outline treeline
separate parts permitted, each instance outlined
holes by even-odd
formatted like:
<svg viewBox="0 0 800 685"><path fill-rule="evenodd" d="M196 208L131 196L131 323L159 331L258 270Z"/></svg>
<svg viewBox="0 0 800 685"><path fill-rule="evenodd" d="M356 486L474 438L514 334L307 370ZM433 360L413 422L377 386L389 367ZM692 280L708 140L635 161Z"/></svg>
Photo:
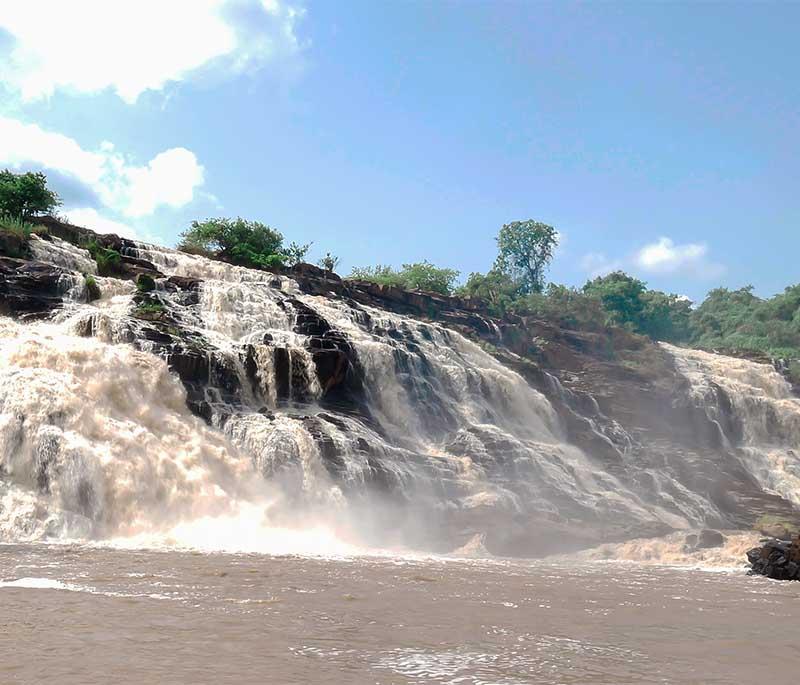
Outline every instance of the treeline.
<svg viewBox="0 0 800 685"><path fill-rule="evenodd" d="M493 267L486 273L471 273L461 286L455 285L460 275L457 270L436 267L428 262L404 265L400 271L384 266L353 269L350 277L408 288L481 299L491 314L498 316L509 314L542 318L572 329L601 332L611 326L621 327L652 339L725 352L760 352L775 358L800 360L800 284L787 287L785 292L766 299L755 296L751 285L734 291L717 287L697 307L686 297L651 289L641 280L619 271L589 280L581 288L552 283L544 285L544 278L558 243L558 232L551 227L536 221L522 221L504 225L497 236L498 254Z"/></svg>
<svg viewBox="0 0 800 685"><path fill-rule="evenodd" d="M724 351L755 351L779 358L800 359L800 284L788 287L785 292L768 299L756 297L751 286L735 290L716 288L696 307L684 297L646 288L645 282L619 271L588 281L579 288L544 281L560 237L555 227L529 219L503 225L497 236L498 255L488 273L472 273L458 286L460 274L456 269L438 267L427 261L404 264L401 269L380 265L353 269L348 278L448 295L481 299L492 314L499 316L510 314L543 318L574 329L600 332L613 325L659 340ZM181 236L178 249L248 267L269 268L294 265L307 259L311 244L286 243L282 233L262 223L239 218L214 218L193 222ZM0 171L0 230L25 238L38 229L35 217L53 213L62 203L57 194L48 188L46 176L39 172L16 173L8 170ZM90 243L87 247L100 265L108 263L103 273L113 274L113 255ZM324 270L335 271L340 259L329 252L317 262Z"/></svg>

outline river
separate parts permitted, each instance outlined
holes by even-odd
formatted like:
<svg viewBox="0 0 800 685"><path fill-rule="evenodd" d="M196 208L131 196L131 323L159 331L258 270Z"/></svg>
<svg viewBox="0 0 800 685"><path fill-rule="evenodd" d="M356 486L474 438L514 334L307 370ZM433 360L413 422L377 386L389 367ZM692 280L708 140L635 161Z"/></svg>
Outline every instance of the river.
<svg viewBox="0 0 800 685"><path fill-rule="evenodd" d="M383 684L427 683L515 685L539 683L689 683L794 682L800 655L796 637L800 628L800 585L747 576L740 567L692 568L628 561L601 561L579 556L537 561L387 556L314 557L124 549L67 544L0 545L0 680L4 683L83 685L94 683L316 683Z"/></svg>

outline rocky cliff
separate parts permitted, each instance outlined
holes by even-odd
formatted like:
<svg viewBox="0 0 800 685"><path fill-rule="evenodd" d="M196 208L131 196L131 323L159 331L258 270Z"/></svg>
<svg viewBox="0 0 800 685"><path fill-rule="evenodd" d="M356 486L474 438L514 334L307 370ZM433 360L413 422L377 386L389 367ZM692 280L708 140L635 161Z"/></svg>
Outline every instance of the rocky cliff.
<svg viewBox="0 0 800 685"><path fill-rule="evenodd" d="M613 328L602 334L568 330L540 320L490 317L478 302L348 280L305 263L286 271L257 272L182 254L47 219L49 233L26 241L0 235L0 313L22 321L67 320L73 334L126 344L164 359L183 384L191 411L228 436L266 477L308 499L308 450L322 466L325 477L346 500L370 511L377 529L403 530L415 545L445 549L454 547L479 532L490 550L506 554L534 555L692 527L753 529L766 519L798 522L796 483L773 453L790 454L795 447L794 423L800 411L771 367L746 361L747 388L729 383L716 358L705 359ZM98 275L97 248L119 255ZM764 419L773 423L765 437L753 429Z"/></svg>

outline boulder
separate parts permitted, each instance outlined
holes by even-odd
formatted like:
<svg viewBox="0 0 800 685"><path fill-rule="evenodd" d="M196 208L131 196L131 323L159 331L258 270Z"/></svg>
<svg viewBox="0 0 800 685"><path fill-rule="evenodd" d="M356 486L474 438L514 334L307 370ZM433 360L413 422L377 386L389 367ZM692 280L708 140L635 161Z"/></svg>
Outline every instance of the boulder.
<svg viewBox="0 0 800 685"><path fill-rule="evenodd" d="M58 266L37 262L29 262L6 257L0 257L0 314L31 317L43 317L62 304L62 279L66 272Z"/></svg>
<svg viewBox="0 0 800 685"><path fill-rule="evenodd" d="M800 536L791 541L787 541L774 539L762 541L762 546L753 548L747 551L746 555L751 565L749 575L763 575L778 580L800 580Z"/></svg>
<svg viewBox="0 0 800 685"><path fill-rule="evenodd" d="M704 529L700 531L695 547L697 549L708 549L723 546L725 542L725 537L719 532L715 530Z"/></svg>

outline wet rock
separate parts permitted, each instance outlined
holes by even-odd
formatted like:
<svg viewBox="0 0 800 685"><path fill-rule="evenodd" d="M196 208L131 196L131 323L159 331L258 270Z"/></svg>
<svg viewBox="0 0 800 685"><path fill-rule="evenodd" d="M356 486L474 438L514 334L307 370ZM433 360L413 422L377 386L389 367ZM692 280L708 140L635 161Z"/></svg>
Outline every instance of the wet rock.
<svg viewBox="0 0 800 685"><path fill-rule="evenodd" d="M700 530L695 548L698 549L708 549L723 546L725 542L725 537L718 531L708 529Z"/></svg>
<svg viewBox="0 0 800 685"><path fill-rule="evenodd" d="M27 318L43 317L62 304L63 277L67 273L59 267L38 262L29 262L7 257L0 257L0 314L23 316Z"/></svg>
<svg viewBox="0 0 800 685"><path fill-rule="evenodd" d="M800 580L800 536L791 541L775 540L764 540L762 546L748 550L746 554L751 566L749 575L762 575L779 580Z"/></svg>

